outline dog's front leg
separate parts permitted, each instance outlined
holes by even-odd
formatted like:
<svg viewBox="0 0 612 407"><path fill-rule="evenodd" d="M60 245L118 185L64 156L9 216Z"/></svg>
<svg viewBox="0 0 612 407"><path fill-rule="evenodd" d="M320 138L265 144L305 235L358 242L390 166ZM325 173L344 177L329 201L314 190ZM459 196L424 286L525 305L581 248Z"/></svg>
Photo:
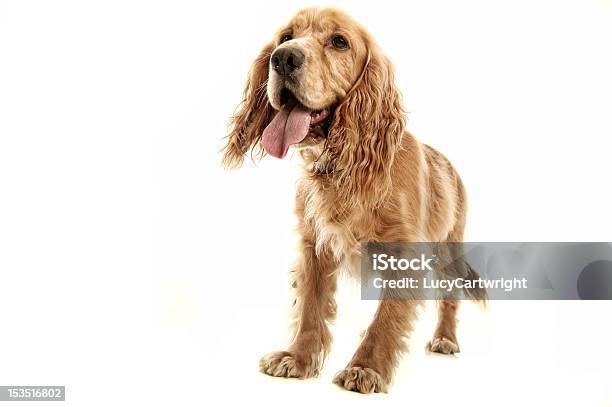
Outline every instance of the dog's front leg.
<svg viewBox="0 0 612 407"><path fill-rule="evenodd" d="M421 302L414 300L403 300L396 299L380 301L375 317L365 334L359 347L346 368L337 373L334 379L334 383L348 390L364 393L381 392L386 392L398 360L401 354L405 349L404 339L412 329L417 313L417 309Z"/></svg>
<svg viewBox="0 0 612 407"><path fill-rule="evenodd" d="M316 254L313 238L304 237L301 243L301 255L292 274L294 275L294 287L296 294L294 309L295 314L294 339L286 351L273 352L263 357L260 361L260 370L268 375L280 377L308 378L319 374L325 358L330 350L332 339L327 323L335 318L336 312L336 305L334 297L337 277L336 272L338 264L327 250L322 250L322 253Z"/></svg>

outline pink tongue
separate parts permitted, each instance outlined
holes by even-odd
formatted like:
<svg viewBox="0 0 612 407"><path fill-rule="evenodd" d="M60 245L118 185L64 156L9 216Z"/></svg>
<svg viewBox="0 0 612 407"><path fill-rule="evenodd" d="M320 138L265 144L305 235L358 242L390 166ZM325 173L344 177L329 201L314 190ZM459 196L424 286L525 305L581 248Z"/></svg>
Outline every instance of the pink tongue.
<svg viewBox="0 0 612 407"><path fill-rule="evenodd" d="M298 103L294 105L288 104L284 105L264 131L262 137L261 143L265 150L271 155L277 158L283 158L286 156L289 146L296 144L304 140L308 133L311 120L311 111Z"/></svg>

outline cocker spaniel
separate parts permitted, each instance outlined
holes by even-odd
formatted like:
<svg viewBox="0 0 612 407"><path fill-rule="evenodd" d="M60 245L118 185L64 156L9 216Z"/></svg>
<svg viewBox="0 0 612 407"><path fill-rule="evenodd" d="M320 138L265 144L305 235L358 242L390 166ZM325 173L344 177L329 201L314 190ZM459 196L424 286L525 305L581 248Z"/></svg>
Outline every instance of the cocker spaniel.
<svg viewBox="0 0 612 407"><path fill-rule="evenodd" d="M291 146L303 158L303 174L297 187L296 208L300 238L299 257L293 270L295 297L295 336L287 350L268 354L261 359L260 370L272 376L306 378L318 375L333 342L328 325L336 316L335 292L339 270L355 271L358 267L361 242L462 242L466 217L466 191L456 171L441 153L420 142L405 129L405 114L400 95L395 83L393 66L367 31L346 14L331 8L308 8L300 11L280 30L255 59L246 83L243 102L231 120L223 160L225 167L239 167L249 150L260 158L266 153L283 159ZM366 393L387 391L396 364L405 347L404 341L414 324L420 299L380 300L375 316L349 364L335 376L334 383L349 390ZM451 298L438 301L438 324L429 346L430 351L449 354L459 351L456 335L456 315L459 302ZM472 299L484 299L484 293L469 293ZM474 276L474 271L468 267L463 274Z"/></svg>

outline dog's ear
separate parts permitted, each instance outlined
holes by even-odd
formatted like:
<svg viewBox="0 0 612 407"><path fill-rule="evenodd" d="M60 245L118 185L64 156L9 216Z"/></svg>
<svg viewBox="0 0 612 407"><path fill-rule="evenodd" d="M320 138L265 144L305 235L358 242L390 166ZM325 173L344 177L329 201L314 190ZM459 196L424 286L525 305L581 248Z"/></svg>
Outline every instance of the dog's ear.
<svg viewBox="0 0 612 407"><path fill-rule="evenodd" d="M405 126L405 116L400 93L395 84L394 68L389 60L375 44L369 47L368 59L361 76L336 110L334 120L330 129L327 146L334 169L334 178L343 202L349 205L358 203L371 207L376 207L384 200L391 188L391 177L390 172L396 152L400 145Z"/></svg>
<svg viewBox="0 0 612 407"><path fill-rule="evenodd" d="M235 168L240 166L243 162L245 154L250 150L254 150L256 157L261 158L264 153L259 143L263 131L273 118L274 110L268 100L266 88L269 70L269 62L271 54L275 46L271 43L265 46L254 61L251 67L243 93L243 99L236 112L230 120L226 145L224 146L222 163L225 168Z"/></svg>

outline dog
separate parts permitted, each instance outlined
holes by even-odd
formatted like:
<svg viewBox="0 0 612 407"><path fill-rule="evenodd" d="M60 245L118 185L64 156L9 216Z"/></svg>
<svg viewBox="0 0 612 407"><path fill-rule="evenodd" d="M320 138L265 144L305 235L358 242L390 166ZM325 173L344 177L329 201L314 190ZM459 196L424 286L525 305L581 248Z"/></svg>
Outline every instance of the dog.
<svg viewBox="0 0 612 407"><path fill-rule="evenodd" d="M318 376L333 341L328 325L336 316L335 292L339 270L358 270L360 242L462 242L466 220L466 191L459 176L448 160L432 147L421 143L407 131L405 113L400 94L395 82L393 65L367 31L344 12L329 8L309 8L299 11L264 47L252 65L244 91L243 101L230 121L222 162L226 168L240 167L249 151L254 158L262 158L265 154L284 159L290 147L299 153L303 163L303 174L297 186L296 209L300 239L298 259L292 271L295 302L294 339L286 350L268 354L260 360L260 370L268 375L280 377L307 378ZM406 350L405 339L412 329L422 300L409 298L400 300L382 300L369 327L348 365L335 376L334 382L345 389L362 393L386 392L401 353ZM430 351L446 354L460 352L456 334L458 299L444 298L438 301L438 325L428 346ZM477 275L465 262L466 268L456 272L474 279ZM471 299L484 300L485 293L476 291L467 293Z"/></svg>

